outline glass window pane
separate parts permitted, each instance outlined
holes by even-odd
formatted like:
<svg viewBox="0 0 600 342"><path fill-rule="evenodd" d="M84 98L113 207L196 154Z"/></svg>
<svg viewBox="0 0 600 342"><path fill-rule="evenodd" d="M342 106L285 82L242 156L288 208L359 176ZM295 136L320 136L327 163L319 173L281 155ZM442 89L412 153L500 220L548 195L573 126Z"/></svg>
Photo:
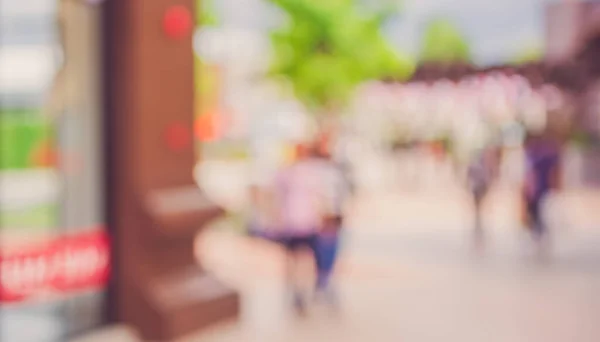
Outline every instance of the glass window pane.
<svg viewBox="0 0 600 342"><path fill-rule="evenodd" d="M4 267L18 253L41 248L42 244L56 241L62 237L92 230L104 229L103 202L102 116L100 74L101 59L100 42L100 7L92 1L76 0L2 0L0 4L0 112L0 248ZM29 296L16 303L0 302L0 340L13 341L63 341L65 337L102 323L103 291L55 291L49 295Z"/></svg>

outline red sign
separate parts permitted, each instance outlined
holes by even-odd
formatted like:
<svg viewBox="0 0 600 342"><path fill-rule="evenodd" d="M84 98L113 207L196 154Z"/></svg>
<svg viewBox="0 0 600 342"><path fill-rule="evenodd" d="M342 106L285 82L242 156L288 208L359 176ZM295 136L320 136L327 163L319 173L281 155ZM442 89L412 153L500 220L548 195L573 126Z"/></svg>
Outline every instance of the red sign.
<svg viewBox="0 0 600 342"><path fill-rule="evenodd" d="M63 237L25 249L21 249L0 255L0 302L15 302L94 288L102 287L107 283L110 271L110 258L109 241L105 232L100 230L76 235Z"/></svg>

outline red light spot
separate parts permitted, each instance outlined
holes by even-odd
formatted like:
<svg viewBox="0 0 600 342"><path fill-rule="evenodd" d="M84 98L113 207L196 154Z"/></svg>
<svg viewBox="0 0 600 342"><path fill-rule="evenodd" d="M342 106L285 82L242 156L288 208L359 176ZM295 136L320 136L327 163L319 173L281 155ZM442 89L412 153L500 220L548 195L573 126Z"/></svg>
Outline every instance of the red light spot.
<svg viewBox="0 0 600 342"><path fill-rule="evenodd" d="M56 166L57 162L57 152L54 146L48 141L45 141L40 144L31 152L30 157L31 163L37 167L49 167Z"/></svg>
<svg viewBox="0 0 600 342"><path fill-rule="evenodd" d="M197 139L207 142L216 140L217 136L217 132L214 114L204 114L196 119L195 126L195 134Z"/></svg>
<svg viewBox="0 0 600 342"><path fill-rule="evenodd" d="M166 142L169 148L174 151L179 151L188 148L191 144L192 141L191 130L187 125L180 123L174 123L169 126L166 131Z"/></svg>
<svg viewBox="0 0 600 342"><path fill-rule="evenodd" d="M192 16L190 12L186 7L182 6L173 6L166 11L164 16L163 23L164 30L167 35L168 36L175 39L180 39L185 37L189 35L192 29L193 25L193 21Z"/></svg>

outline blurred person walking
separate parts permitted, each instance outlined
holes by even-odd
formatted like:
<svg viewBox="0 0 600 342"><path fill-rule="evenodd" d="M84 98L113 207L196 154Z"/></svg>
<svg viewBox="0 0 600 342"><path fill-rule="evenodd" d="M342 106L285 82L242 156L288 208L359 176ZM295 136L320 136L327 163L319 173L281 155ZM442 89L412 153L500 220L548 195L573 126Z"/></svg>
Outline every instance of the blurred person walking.
<svg viewBox="0 0 600 342"><path fill-rule="evenodd" d="M489 146L483 148L477 152L468 166L467 175L469 189L473 198L475 222L474 229L474 240L476 249L480 250L484 247L485 239L484 226L482 214L482 210L484 202L488 194L492 184L496 178L499 167L500 154L500 150L493 146Z"/></svg>
<svg viewBox="0 0 600 342"><path fill-rule="evenodd" d="M333 151L333 139L331 131L322 135L317 143L316 151L321 160L324 201L322 210L323 216L322 225L316 240L316 254L317 278L315 286L316 300L323 299L336 308L338 302L337 294L331 282L332 277L340 246L340 240L344 222L344 205L352 189L348 176L348 172L343 163L336 160Z"/></svg>
<svg viewBox="0 0 600 342"><path fill-rule="evenodd" d="M281 228L281 239L286 250L286 275L288 284L291 290L296 310L302 314L306 312L306 302L302 282L307 276L302 273L303 265L312 258L316 258L317 233L322 224L323 211L323 203L322 170L321 161L316 158L312 147L307 144L297 144L296 149L296 156L292 164L280 171L275 182L276 199L278 203L278 224Z"/></svg>
<svg viewBox="0 0 600 342"><path fill-rule="evenodd" d="M524 183L523 192L525 217L527 225L534 239L538 246L538 253L542 256L548 253L549 243L548 230L547 223L543 214L543 205L549 194L554 190L560 189L561 185L561 150L559 141L552 135L550 131L546 130L538 134L529 134L526 139L525 145L526 161L526 175Z"/></svg>

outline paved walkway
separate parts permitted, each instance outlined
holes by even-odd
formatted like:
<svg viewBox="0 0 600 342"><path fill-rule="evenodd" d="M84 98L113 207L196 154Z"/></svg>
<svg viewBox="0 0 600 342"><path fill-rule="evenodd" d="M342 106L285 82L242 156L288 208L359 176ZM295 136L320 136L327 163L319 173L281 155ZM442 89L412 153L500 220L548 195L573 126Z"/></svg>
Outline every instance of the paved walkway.
<svg viewBox="0 0 600 342"><path fill-rule="evenodd" d="M554 259L541 265L531 254L530 241L516 226L493 230L487 251L481 256L473 255L469 242L469 229L463 224L468 217L468 205L457 197L433 201L425 195L410 198L395 197L365 198L355 213L347 235L337 278L343 301L342 311L334 315L323 307L313 306L307 318L298 318L291 313L283 282L283 255L278 247L266 242L249 239L217 226L199 239L198 244L206 266L239 289L242 296L242 313L239 321L225 323L182 339L177 342L217 342L258 341L262 342L327 341L436 341L561 342L565 341L594 342L600 340L600 326L596 323L600 314L600 231L589 229L573 229L557 235ZM112 341L134 341L132 336L117 330L111 337ZM377 224L365 224L374 220Z"/></svg>
<svg viewBox="0 0 600 342"><path fill-rule="evenodd" d="M483 255L475 256L470 245L471 212L468 197L456 187L449 187L443 191L414 193L373 193L361 196L350 208L351 215L337 276L343 304L341 312L333 314L322 307L314 306L307 318L298 318L291 313L283 282L283 255L278 247L266 242L248 239L218 225L198 239L198 247L206 267L236 287L242 295L242 313L239 321L226 323L185 338L178 342L221 342L370 341L385 341L538 342L595 342L600 340L600 295L600 210L600 195L580 190L567 192L551 200L547 210L552 220L555 239L554 258L541 265L532 255L531 242L519 226L515 191L505 188L496 188L485 211L490 233L487 249ZM238 205L235 195L222 194L222 198ZM129 341L116 336L113 341ZM230 187L239 190L241 183Z"/></svg>
<svg viewBox="0 0 600 342"><path fill-rule="evenodd" d="M599 341L600 327L597 323L600 309L600 230L576 227L556 234L554 259L544 264L539 264L531 253L530 242L513 220L491 210L488 216L494 227L487 251L480 258L474 255L469 244L468 203L455 195L444 197L383 195L378 198L364 198L356 210L345 241L345 247L338 274L344 307L339 315L332 315L321 307L315 306L307 318L300 319L291 315L284 291L282 255L278 248L270 244L246 239L229 232L216 230L209 232L198 242L207 266L238 287L243 297L242 317L238 323L227 323L186 339L181 342L206 341L210 342L243 341L366 341L373 338L379 341L549 341ZM495 211L502 211L502 202L510 203L510 196L499 191Z"/></svg>

